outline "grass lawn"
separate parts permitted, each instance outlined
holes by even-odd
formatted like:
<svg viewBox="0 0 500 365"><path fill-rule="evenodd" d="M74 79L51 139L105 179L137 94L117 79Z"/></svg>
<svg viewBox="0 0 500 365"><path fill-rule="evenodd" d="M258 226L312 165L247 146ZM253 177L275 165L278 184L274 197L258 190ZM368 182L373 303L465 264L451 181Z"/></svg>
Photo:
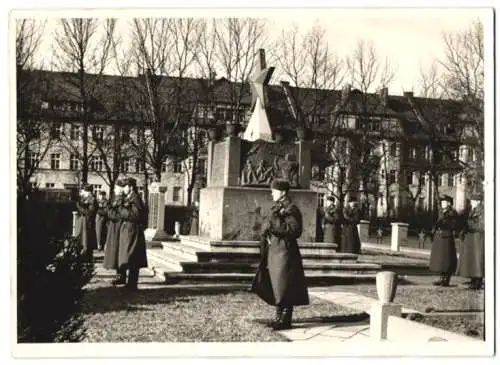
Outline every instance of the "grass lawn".
<svg viewBox="0 0 500 365"><path fill-rule="evenodd" d="M484 317L481 313L474 315L465 315L461 314L453 315L453 312L475 312L484 310L484 290L474 291L468 290L461 286L453 284L454 279L458 282L458 278L452 278L452 286L446 288L440 287L436 287L428 285L437 277L414 278L409 277L410 282L416 279L419 285L411 284L398 286L394 302L401 304L406 307L414 309L423 313L425 315L410 315L408 318L424 324L478 338L483 338L484 334ZM330 287L329 290L357 292L368 297L377 298L376 286L368 284ZM439 315L440 312L448 312L448 315Z"/></svg>
<svg viewBox="0 0 500 365"><path fill-rule="evenodd" d="M88 288L85 297L84 308L86 329L86 342L212 342L241 342L250 341L254 342L287 341L286 338L268 328L264 323L274 317L274 308L266 304L253 294L241 289L200 286L166 286L157 282L147 283L139 292L129 293L120 288L112 287L109 283L111 277L106 280L102 274L97 276ZM311 305L295 308L294 318L295 322L322 322L344 320L361 320L362 314L346 317L357 312L311 297ZM150 282L153 278L142 279Z"/></svg>
<svg viewBox="0 0 500 365"><path fill-rule="evenodd" d="M484 290L474 291L468 290L461 286L439 287L415 285L400 285L397 289L396 295L394 301L407 307L412 308L421 312L432 311L480 311L484 310ZM377 298L376 286L372 284L355 285L331 287L332 290L353 291L372 298ZM437 279L430 277L430 280Z"/></svg>
<svg viewBox="0 0 500 365"><path fill-rule="evenodd" d="M416 316L413 318L408 318L416 321L431 326L455 332L480 339L484 340L484 317L481 315L474 316L452 315L426 315L424 316Z"/></svg>

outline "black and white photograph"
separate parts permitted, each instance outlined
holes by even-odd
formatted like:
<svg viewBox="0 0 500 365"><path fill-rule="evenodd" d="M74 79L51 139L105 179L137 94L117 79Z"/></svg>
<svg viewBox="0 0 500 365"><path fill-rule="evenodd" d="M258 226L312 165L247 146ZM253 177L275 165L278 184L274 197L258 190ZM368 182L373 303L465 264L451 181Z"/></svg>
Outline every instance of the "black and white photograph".
<svg viewBox="0 0 500 365"><path fill-rule="evenodd" d="M379 7L278 8L94 9L14 10L9 14L10 124L12 168L12 218L11 251L12 352L14 357L46 357L58 348L66 357L161 356L265 356L425 356L492 356L495 350L494 123L494 8ZM98 353L89 349L100 344Z"/></svg>

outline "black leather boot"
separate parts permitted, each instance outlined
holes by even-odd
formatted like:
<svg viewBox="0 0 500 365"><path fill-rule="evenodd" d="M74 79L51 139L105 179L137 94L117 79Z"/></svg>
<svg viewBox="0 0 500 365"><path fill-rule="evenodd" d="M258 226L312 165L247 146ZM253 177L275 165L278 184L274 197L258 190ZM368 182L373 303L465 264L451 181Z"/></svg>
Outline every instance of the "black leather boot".
<svg viewBox="0 0 500 365"><path fill-rule="evenodd" d="M278 322L276 322L273 326L273 330L277 331L291 329L291 324L293 311L293 307L285 307L281 316Z"/></svg>
<svg viewBox="0 0 500 365"><path fill-rule="evenodd" d="M436 286L442 286L444 282L444 275L442 274L441 273L440 278L438 281L433 282L433 285Z"/></svg>
<svg viewBox="0 0 500 365"><path fill-rule="evenodd" d="M126 289L132 290L136 290L138 289L139 269L129 269L129 272L128 281L126 285Z"/></svg>
<svg viewBox="0 0 500 365"><path fill-rule="evenodd" d="M276 306L276 311L274 319L269 323L269 327L273 327L275 324L279 322L283 314L283 307L281 306Z"/></svg>
<svg viewBox="0 0 500 365"><path fill-rule="evenodd" d="M118 269L117 272L118 276L119 277L112 281L113 286L114 285L125 285L126 283L126 270L122 269Z"/></svg>
<svg viewBox="0 0 500 365"><path fill-rule="evenodd" d="M444 287L448 287L450 283L451 275L452 274L444 274L443 277L442 286Z"/></svg>

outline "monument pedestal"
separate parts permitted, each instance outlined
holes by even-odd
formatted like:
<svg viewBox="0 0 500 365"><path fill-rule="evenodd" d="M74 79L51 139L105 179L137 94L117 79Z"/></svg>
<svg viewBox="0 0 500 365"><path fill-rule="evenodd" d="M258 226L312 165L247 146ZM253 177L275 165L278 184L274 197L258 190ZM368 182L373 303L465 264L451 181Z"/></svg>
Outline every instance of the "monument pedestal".
<svg viewBox="0 0 500 365"><path fill-rule="evenodd" d="M271 207L275 204L272 199L270 188L260 188L231 186L229 187L208 187L201 190L200 196L199 235L203 237L218 240L228 240L251 241L260 240L263 225L267 217L271 212ZM303 232L298 241L302 242L314 242L316 234L316 193L309 190L298 190L288 192L292 202L298 206L302 214L303 222Z"/></svg>
<svg viewBox="0 0 500 365"><path fill-rule="evenodd" d="M164 195L165 195L166 188L161 186L157 183L152 183L150 189L149 196L149 200L148 227L144 232L146 241L159 241L166 238L168 236L164 230L164 223L165 201Z"/></svg>

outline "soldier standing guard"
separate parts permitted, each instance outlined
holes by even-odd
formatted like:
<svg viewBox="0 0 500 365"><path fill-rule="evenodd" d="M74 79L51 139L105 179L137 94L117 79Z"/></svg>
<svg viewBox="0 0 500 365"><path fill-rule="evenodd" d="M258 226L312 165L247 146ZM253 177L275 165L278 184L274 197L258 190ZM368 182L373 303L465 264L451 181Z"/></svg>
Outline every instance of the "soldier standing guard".
<svg viewBox="0 0 500 365"><path fill-rule="evenodd" d="M82 246L81 254L85 256L87 261L91 261L93 256L93 250L97 248L96 229L95 225L97 209L97 203L92 191L92 186L87 184L82 187L80 194L80 198L76 206L80 216L80 223L79 236Z"/></svg>
<svg viewBox="0 0 500 365"><path fill-rule="evenodd" d="M261 245L262 259L252 285L252 291L267 303L276 306L276 316L271 325L274 330L282 330L291 328L293 306L308 305L309 299L305 276L302 263L302 259L297 242L302 233L302 216L300 211L287 195L291 184L285 180L274 180L271 185L272 200L276 203L272 208L272 212L264 228Z"/></svg>
<svg viewBox="0 0 500 365"><path fill-rule="evenodd" d="M112 281L113 285L122 285L126 284L126 271L118 269L118 263L119 245L121 222L118 212L119 207L122 205L123 199L123 188L125 184L122 180L117 180L115 184L113 197L107 203L107 207L105 212L108 223L103 266L107 269L112 269L117 270L118 278Z"/></svg>
<svg viewBox="0 0 500 365"><path fill-rule="evenodd" d="M338 207L334 205L334 197L329 196L326 201L325 213L323 218L324 230L324 237L323 242L328 243L334 243L340 245L341 241L342 221L342 211Z"/></svg>
<svg viewBox="0 0 500 365"><path fill-rule="evenodd" d="M121 221L119 244L118 267L122 270L128 270L128 281L126 285L126 289L136 290L138 282L140 268L147 267L147 261L144 231L146 227L145 220L146 210L137 190L136 180L128 177L125 181L123 204L118 208L118 214Z"/></svg>
<svg viewBox="0 0 500 365"><path fill-rule="evenodd" d="M460 254L457 275L471 279L469 285L470 289L476 290L481 289L484 275L484 262L485 258L484 245L484 210L482 202L482 196L479 194L474 194L471 198L471 204L472 208L468 213L463 225L460 230L460 236L462 243L460 247Z"/></svg>
<svg viewBox="0 0 500 365"><path fill-rule="evenodd" d="M359 254L361 250L361 245L357 226L361 219L361 212L357 206L356 198L350 198L347 206L343 212L343 225L341 241L340 251L346 253L350 253Z"/></svg>
<svg viewBox="0 0 500 365"><path fill-rule="evenodd" d="M458 216L456 211L452 208L453 200L450 196L444 195L441 199L441 204L442 212L435 225L431 237L433 242L432 244L429 269L434 272L440 273L440 279L432 284L439 286L449 286L451 275L457 270L457 260L455 242L454 236L456 228Z"/></svg>
<svg viewBox="0 0 500 365"><path fill-rule="evenodd" d="M100 191L98 197L98 208L96 218L96 226L97 246L100 251L102 251L105 245L107 233L107 222L106 218L107 200L105 191Z"/></svg>

